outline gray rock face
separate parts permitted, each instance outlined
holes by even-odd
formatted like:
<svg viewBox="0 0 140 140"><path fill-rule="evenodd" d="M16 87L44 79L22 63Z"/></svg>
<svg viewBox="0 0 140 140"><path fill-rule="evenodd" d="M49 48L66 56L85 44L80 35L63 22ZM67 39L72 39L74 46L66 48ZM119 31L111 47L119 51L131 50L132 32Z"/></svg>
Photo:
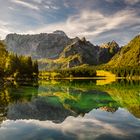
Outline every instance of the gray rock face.
<svg viewBox="0 0 140 140"><path fill-rule="evenodd" d="M66 57L77 55L77 59L75 59L69 63L71 64L69 65L72 66L74 65L73 62L77 62L75 63L78 64L78 59L79 61L79 65L82 64L97 65L98 63L98 55L99 47L97 46L92 45L89 41L87 41L84 39L77 39L77 40L73 42L65 48L63 52L61 53L60 57L64 58L68 58ZM71 65L72 62L73 65Z"/></svg>
<svg viewBox="0 0 140 140"><path fill-rule="evenodd" d="M104 44L104 46L95 46L88 41L87 42L85 38L80 39L78 37L75 41L75 38L74 41L66 47L62 53L61 52L60 57L64 58L68 58L68 57L77 55L77 57L73 59L69 62L69 67L71 67L83 64L96 65L106 63L119 51L119 45L114 41Z"/></svg>
<svg viewBox="0 0 140 140"><path fill-rule="evenodd" d="M99 64L105 63L109 62L109 61L120 49L119 45L114 41L110 42L109 42L101 45L99 51Z"/></svg>
<svg viewBox="0 0 140 140"><path fill-rule="evenodd" d="M77 37L72 39L68 38L66 34L62 31L57 30L52 33L46 34L48 33L44 33L33 35L26 35L10 34L6 36L5 42L7 46L7 50L16 53L20 55L28 55L32 57L33 58L40 60L39 63L40 68L42 69L49 66L49 68L56 67L56 69L59 64L59 67L66 67L68 63L70 68L71 67L72 67L84 64L95 65L106 63L119 51L119 47L118 44L114 41L104 44L100 46L95 46L88 41L87 42L85 38L80 39ZM43 60L48 59L52 61L46 62L41 62L43 58ZM57 61L57 64L55 60L61 59L62 62Z"/></svg>
<svg viewBox="0 0 140 140"><path fill-rule="evenodd" d="M38 58L36 59L43 58L58 58L59 55L67 44L70 39L68 38L64 32L60 31L56 31L54 32L49 34L45 33L43 33L35 35L26 35L10 34L6 36L5 42L7 46L7 50L13 52L14 52L20 55L29 55L33 57L34 58Z"/></svg>

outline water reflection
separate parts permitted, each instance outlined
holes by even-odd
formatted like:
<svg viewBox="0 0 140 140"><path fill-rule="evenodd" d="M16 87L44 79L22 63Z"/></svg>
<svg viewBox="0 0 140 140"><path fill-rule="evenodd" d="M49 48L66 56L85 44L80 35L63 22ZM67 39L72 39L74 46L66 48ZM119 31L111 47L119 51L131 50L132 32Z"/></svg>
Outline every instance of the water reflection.
<svg viewBox="0 0 140 140"><path fill-rule="evenodd" d="M11 121L8 120L2 123L0 131L0 134L1 140L17 140L17 136L19 137L20 135L20 140L28 140L32 139L37 140L51 139L56 140L63 140L61 139L70 140L88 140L86 139L93 140L108 140L113 139L120 140L124 139L125 140L131 140L129 139L139 140L140 135L139 131L140 125L140 121L133 117L130 113L123 109L119 108L115 113L108 113L104 111L98 110L93 110L87 114L83 117L67 117L64 122L60 124L56 124L50 121L27 120L23 120Z"/></svg>
<svg viewBox="0 0 140 140"><path fill-rule="evenodd" d="M96 85L97 81L89 80L76 80L72 81L56 81L52 83L51 81L43 81L39 82L39 86L34 85L34 86L24 84L24 86L19 84L4 86L0 91L0 119L1 123L0 134L1 140L16 140L17 135L20 136L20 139L35 139L39 140L50 139L105 139L138 139L140 136L139 132L140 130L140 90L139 81L135 82L129 82L120 80L115 83L104 85Z"/></svg>
<svg viewBox="0 0 140 140"><path fill-rule="evenodd" d="M84 116L86 112L87 113L93 109L97 109L98 108L103 109L103 107L106 108L106 111L110 111L112 112L116 111L119 105L118 105L116 101L114 101L109 94L105 92L92 89L84 90L86 89L79 88L76 86L72 87L66 86L61 85L63 84L57 85L47 84L49 85L40 85L38 89L38 87L25 86L13 87L6 87L2 92L1 96L2 97L3 93L5 95L5 99L1 98L1 103L5 106L2 107L4 111L0 114L3 114L3 119L5 118L13 120L20 119L29 119L46 120L50 120L54 122L59 123L63 122L68 116L77 116L79 115Z"/></svg>
<svg viewBox="0 0 140 140"><path fill-rule="evenodd" d="M34 86L20 86L14 85L10 83L10 85L8 82L8 85L6 85L2 87L1 86L0 93L0 121L2 121L6 119L7 119L8 115L7 116L9 109L9 107L13 106L15 104L21 104L25 102L30 102L32 99L33 98L37 97L38 93L38 87Z"/></svg>

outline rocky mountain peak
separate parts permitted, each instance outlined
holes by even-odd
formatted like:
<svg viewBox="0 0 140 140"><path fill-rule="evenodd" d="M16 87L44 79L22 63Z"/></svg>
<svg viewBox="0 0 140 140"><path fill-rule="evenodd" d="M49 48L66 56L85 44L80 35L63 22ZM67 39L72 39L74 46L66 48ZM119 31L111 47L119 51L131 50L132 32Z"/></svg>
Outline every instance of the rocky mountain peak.
<svg viewBox="0 0 140 140"><path fill-rule="evenodd" d="M31 35L27 34L27 35L14 34L10 34L6 36L5 42L8 51L16 53L19 55L26 55L30 56L35 59L38 59L40 68L53 68L53 66L59 66L57 65L64 67L69 63L69 67L71 67L85 64L92 65L96 65L108 62L114 55L119 49L118 48L118 44L114 41L106 43L101 46L96 46L89 42L91 41L87 41L85 37L81 38L77 37L71 39L64 32L60 30L57 30L51 33L43 33Z"/></svg>
<svg viewBox="0 0 140 140"><path fill-rule="evenodd" d="M31 58L57 58L69 41L70 40L63 31L56 31L52 33L44 33L32 35L27 34L27 35L14 34L10 34L6 36L5 43L7 45L7 49L8 51L17 53L19 55L29 55L33 57Z"/></svg>
<svg viewBox="0 0 140 140"><path fill-rule="evenodd" d="M54 31L53 34L55 34L63 36L67 36L64 31L58 30Z"/></svg>
<svg viewBox="0 0 140 140"><path fill-rule="evenodd" d="M100 47L101 48L119 48L119 46L117 42L113 40L113 41L106 43L101 44Z"/></svg>
<svg viewBox="0 0 140 140"><path fill-rule="evenodd" d="M81 39L82 42L86 42L86 38L84 37L82 38Z"/></svg>
<svg viewBox="0 0 140 140"><path fill-rule="evenodd" d="M118 43L117 42L113 40L114 41L109 42L108 45L113 48L113 47L117 47L115 48L119 47Z"/></svg>

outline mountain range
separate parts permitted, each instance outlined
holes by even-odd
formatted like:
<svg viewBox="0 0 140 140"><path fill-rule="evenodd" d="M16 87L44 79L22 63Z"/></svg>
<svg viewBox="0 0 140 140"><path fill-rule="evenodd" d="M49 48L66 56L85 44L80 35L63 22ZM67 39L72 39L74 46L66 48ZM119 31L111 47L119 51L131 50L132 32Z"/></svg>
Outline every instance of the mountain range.
<svg viewBox="0 0 140 140"><path fill-rule="evenodd" d="M123 47L119 47L119 46L114 40L110 42L102 44L103 45L93 45L91 42L87 41L85 37L81 38L81 39L77 37L73 38L70 38L62 31L57 30L52 33L44 33L32 35L9 34L6 37L4 41L7 47L7 51L13 52L19 55L25 55L30 56L34 59L37 59L39 63L39 68L42 69L68 68L77 66L86 65L95 65L106 64L112 66L118 66L135 65L139 65L140 59L140 35L136 36L129 44Z"/></svg>
<svg viewBox="0 0 140 140"><path fill-rule="evenodd" d="M116 53L116 55L112 58L108 64L109 65L116 67L127 66L140 66L140 35L137 36L131 40L128 44L122 47L118 53Z"/></svg>

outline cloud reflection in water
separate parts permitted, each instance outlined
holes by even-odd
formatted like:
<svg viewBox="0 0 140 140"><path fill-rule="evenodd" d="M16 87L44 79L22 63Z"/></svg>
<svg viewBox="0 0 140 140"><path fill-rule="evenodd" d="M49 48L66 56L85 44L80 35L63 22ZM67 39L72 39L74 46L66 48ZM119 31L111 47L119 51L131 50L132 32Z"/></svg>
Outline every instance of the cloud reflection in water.
<svg viewBox="0 0 140 140"><path fill-rule="evenodd" d="M60 124L56 124L50 121L28 120L18 120L14 121L10 120L5 121L1 124L0 133L0 140L53 140L64 140L62 139L69 140L85 140L89 139L94 140L94 139L99 140L108 140L113 139L120 140L124 139L125 140L132 140L130 139L138 140L140 136L140 120L131 115L129 112L123 109L119 108L115 113L107 112L97 109L99 110L93 110L82 118L80 116L76 118L71 116L66 118L64 122ZM131 119L131 124L130 122Z"/></svg>

